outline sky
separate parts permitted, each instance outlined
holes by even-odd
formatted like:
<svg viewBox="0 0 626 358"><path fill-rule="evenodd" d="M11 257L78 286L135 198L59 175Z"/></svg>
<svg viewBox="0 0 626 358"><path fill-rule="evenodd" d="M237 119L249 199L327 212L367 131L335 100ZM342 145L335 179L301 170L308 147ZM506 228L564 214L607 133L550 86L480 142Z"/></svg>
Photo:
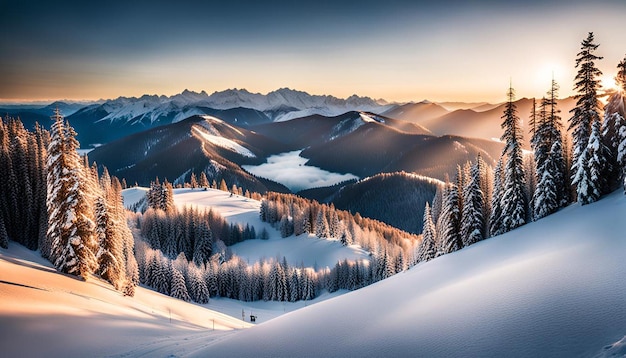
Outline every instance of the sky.
<svg viewBox="0 0 626 358"><path fill-rule="evenodd" d="M541 97L549 88L552 75L561 84L561 96L572 95L575 57L586 34L592 30L600 47L596 53L605 57L598 64L609 84L619 62L626 56L626 0L581 1L439 1L373 0L263 1L241 0L219 1L109 1L105 2L0 0L0 102L67 99L90 100L149 94L172 95L187 90L211 92L242 87L252 92L266 93L284 87L345 98L353 94L399 102L427 100L438 101L503 102L510 81L520 97Z"/></svg>

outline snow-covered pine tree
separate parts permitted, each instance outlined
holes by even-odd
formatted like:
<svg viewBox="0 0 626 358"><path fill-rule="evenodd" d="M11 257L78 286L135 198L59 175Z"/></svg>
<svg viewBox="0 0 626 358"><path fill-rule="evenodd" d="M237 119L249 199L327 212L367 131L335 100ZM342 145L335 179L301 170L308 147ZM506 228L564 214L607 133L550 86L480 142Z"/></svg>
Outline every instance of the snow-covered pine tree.
<svg viewBox="0 0 626 358"><path fill-rule="evenodd" d="M172 268L171 285L171 291L170 296L187 302L191 300L188 292L183 274L176 268Z"/></svg>
<svg viewBox="0 0 626 358"><path fill-rule="evenodd" d="M0 120L0 168L2 171L2 175L0 175L0 204L4 218L5 227L8 235L15 236L22 236L14 234L14 228L18 227L16 215L18 204L18 191L17 193L18 180L16 176L13 160L13 155L14 151L11 142L11 136L15 135L10 129L11 118L7 116L4 121Z"/></svg>
<svg viewBox="0 0 626 358"><path fill-rule="evenodd" d="M499 235L504 232L502 226L502 204L503 182L504 181L502 169L503 158L501 156L496 165L496 168L493 174L493 191L491 195L491 212L489 215L489 236L495 236Z"/></svg>
<svg viewBox="0 0 626 358"><path fill-rule="evenodd" d="M52 127L52 137L48 152L47 166L48 170L48 196L47 207L49 220L48 234L51 245L51 260L60 271L85 278L97 268L97 262L94 252L96 245L94 234L93 211L86 195L87 189L87 184L80 158L76 150L79 146L75 138L76 134L68 122L64 123L60 113L57 109L53 118L55 122Z"/></svg>
<svg viewBox="0 0 626 358"><path fill-rule="evenodd" d="M435 195L433 199L431 208L432 220L436 223L439 217L440 211L441 213L442 203L442 194L444 187L445 186L439 185L438 185L436 189Z"/></svg>
<svg viewBox="0 0 626 358"><path fill-rule="evenodd" d="M42 238L46 236L46 225L41 225L42 221L47 221L46 196L46 149L47 145L45 141L46 133L37 123L34 132L27 131L20 120L7 117L0 121L0 174L0 214L3 218L4 228L8 237L32 250L37 249Z"/></svg>
<svg viewBox="0 0 626 358"><path fill-rule="evenodd" d="M532 202L533 218L539 219L554 212L559 208L567 204L569 196L567 192L566 164L562 148L562 136L561 131L562 125L558 114L557 101L558 85L553 78L551 88L541 102L541 115L532 143L535 154L536 176L537 185Z"/></svg>
<svg viewBox="0 0 626 358"><path fill-rule="evenodd" d="M609 189L613 189L618 184L625 178L626 158L623 151L626 149L626 70L626 57L617 65L618 73L614 80L620 89L611 95L605 108L605 114L603 124L603 130L602 134L604 143L610 152L609 162L613 171L606 173ZM620 156L620 151L621 143L625 143L623 148Z"/></svg>
<svg viewBox="0 0 626 358"><path fill-rule="evenodd" d="M9 129L12 170L11 176L12 190L18 199L14 202L10 212L14 213L13 224L14 228L23 228L20 230L12 230L16 241L20 242L32 249L36 248L29 239L36 236L28 232L29 222L32 217L33 194L30 179L28 174L27 143L27 134L20 121L12 120L8 124Z"/></svg>
<svg viewBox="0 0 626 358"><path fill-rule="evenodd" d="M460 230L461 220L461 213L459 207L459 193L456 184L452 183L447 183L443 195L442 210L436 227L437 237L437 252L436 256L438 256L456 251L463 247L463 243ZM457 177L457 182L461 182Z"/></svg>
<svg viewBox="0 0 626 358"><path fill-rule="evenodd" d="M201 269L191 264L188 268L188 287L187 289L191 299L195 302L202 304L205 304L209 302L209 291L205 282L202 276Z"/></svg>
<svg viewBox="0 0 626 358"><path fill-rule="evenodd" d="M133 235L129 227L126 218L126 210L124 206L122 195L122 185L116 176L111 178L111 189L108 200L109 204L112 208L112 216L114 220L115 229L121 240L122 248L122 255L123 265L125 272L126 281L124 290L126 295L130 296L134 296L134 289L139 283L139 278L138 265L134 251L134 240Z"/></svg>
<svg viewBox="0 0 626 358"><path fill-rule="evenodd" d="M463 246L468 246L484 239L483 234L485 230L485 221L483 216L484 210L483 206L484 202L483 197L483 193L481 189L481 174L483 170L484 163L479 152L476 162L472 167L469 180L463 192L464 200L461 225L461 237L463 242Z"/></svg>
<svg viewBox="0 0 626 358"><path fill-rule="evenodd" d="M199 267L202 267L209 259L212 253L212 233L209 227L206 223L202 222L198 226L198 234L196 235L195 246L193 256L193 263Z"/></svg>
<svg viewBox="0 0 626 358"><path fill-rule="evenodd" d="M291 287L289 301L291 302L295 302L299 300L302 294L302 286L301 281L299 275L299 270L293 269L292 271L291 269L289 281L290 282L289 286Z"/></svg>
<svg viewBox="0 0 626 358"><path fill-rule="evenodd" d="M283 215L279 223L279 230L281 234L281 237L284 238L290 236L291 234L289 226L289 220L287 216Z"/></svg>
<svg viewBox="0 0 626 358"><path fill-rule="evenodd" d="M418 248L417 258L417 262L428 261L435 258L436 252L435 241L436 243L436 229L432 218L431 211L428 201L425 205L423 220L423 225L422 240Z"/></svg>
<svg viewBox="0 0 626 358"><path fill-rule="evenodd" d="M173 277L171 263L167 258L163 257L161 253L158 250L152 262L153 267L152 270L152 283L149 285L159 292L163 294L170 295L170 290L172 278Z"/></svg>
<svg viewBox="0 0 626 358"><path fill-rule="evenodd" d="M516 106L514 102L515 93L511 85L507 94L508 100L505 107L502 126L504 132L501 138L505 145L502 155L506 158L506 164L504 170L504 181L503 190L501 198L502 202L502 232L507 232L525 224L527 216L527 199L525 193L526 186L523 165L523 159L522 144L523 138Z"/></svg>
<svg viewBox="0 0 626 358"><path fill-rule="evenodd" d="M123 244L118 234L106 200L102 197L98 197L95 204L96 234L99 246L99 249L96 256L98 261L98 268L96 271L102 278L113 284L116 289L120 289L125 278L124 266L125 262L123 255Z"/></svg>
<svg viewBox="0 0 626 358"><path fill-rule="evenodd" d="M329 225L327 219L326 220L325 210L319 210L318 213L316 220L315 229L315 235L320 238L326 238L330 237Z"/></svg>
<svg viewBox="0 0 626 358"><path fill-rule="evenodd" d="M600 82L599 78L602 74L594 62L603 58L594 54L599 45L594 43L594 37L593 32L589 32L587 38L582 41L581 46L581 50L577 55L575 66L578 70L575 80L574 90L578 93L575 97L577 99L576 106L569 112L573 114L569 121L569 128L572 132L572 139L573 153L571 173L574 179L582 169L578 165L584 162L579 159L588 145L592 127L592 123L600 120L601 105L597 96L597 92L600 87ZM588 196L584 193L583 197Z"/></svg>
<svg viewBox="0 0 626 358"><path fill-rule="evenodd" d="M599 119L593 122L591 134L587 145L579 157L579 162L577 165L578 170L572 184L577 185L577 193L578 201L583 205L597 201L601 196L606 185L606 179L603 175L608 164L606 159L608 154L608 150L601 141L601 125Z"/></svg>

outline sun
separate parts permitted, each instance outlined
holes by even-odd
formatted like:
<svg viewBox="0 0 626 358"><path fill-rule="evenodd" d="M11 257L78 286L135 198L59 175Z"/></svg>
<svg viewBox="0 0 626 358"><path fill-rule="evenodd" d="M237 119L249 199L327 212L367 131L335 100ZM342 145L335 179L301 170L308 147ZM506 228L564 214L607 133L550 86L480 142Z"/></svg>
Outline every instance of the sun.
<svg viewBox="0 0 626 358"><path fill-rule="evenodd" d="M615 80L615 79L614 75L610 74L606 74L600 77L600 83L602 87L602 91L603 90L607 92L613 92L618 90L618 86Z"/></svg>

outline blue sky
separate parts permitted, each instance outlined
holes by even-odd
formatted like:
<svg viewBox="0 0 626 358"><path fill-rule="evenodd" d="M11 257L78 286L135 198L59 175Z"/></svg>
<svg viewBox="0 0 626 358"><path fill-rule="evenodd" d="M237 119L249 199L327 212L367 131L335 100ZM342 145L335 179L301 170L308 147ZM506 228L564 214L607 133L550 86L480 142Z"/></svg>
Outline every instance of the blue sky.
<svg viewBox="0 0 626 358"><path fill-rule="evenodd" d="M90 99L138 96L145 93L171 95L186 89L211 92L234 87L264 93L282 87L290 87L316 94L328 94L345 97L355 94L394 101L423 100L502 101L510 78L520 97L542 96L549 86L552 73L561 85L563 95L571 94L575 55L588 31L593 31L600 46L598 53L606 57L599 65L609 78L626 54L626 25L626 1L530 1L513 3L496 1L287 1L134 1L130 4L115 0L101 3L68 1L51 2L0 0L0 100Z"/></svg>

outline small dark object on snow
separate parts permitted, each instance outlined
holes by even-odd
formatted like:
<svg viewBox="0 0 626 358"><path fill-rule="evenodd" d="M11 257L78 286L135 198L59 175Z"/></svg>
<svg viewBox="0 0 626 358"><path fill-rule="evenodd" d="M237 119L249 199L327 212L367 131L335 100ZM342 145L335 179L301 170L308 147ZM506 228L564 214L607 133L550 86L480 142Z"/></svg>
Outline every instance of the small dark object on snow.
<svg viewBox="0 0 626 358"><path fill-rule="evenodd" d="M255 322L257 317L256 315L250 315L250 322Z"/></svg>

